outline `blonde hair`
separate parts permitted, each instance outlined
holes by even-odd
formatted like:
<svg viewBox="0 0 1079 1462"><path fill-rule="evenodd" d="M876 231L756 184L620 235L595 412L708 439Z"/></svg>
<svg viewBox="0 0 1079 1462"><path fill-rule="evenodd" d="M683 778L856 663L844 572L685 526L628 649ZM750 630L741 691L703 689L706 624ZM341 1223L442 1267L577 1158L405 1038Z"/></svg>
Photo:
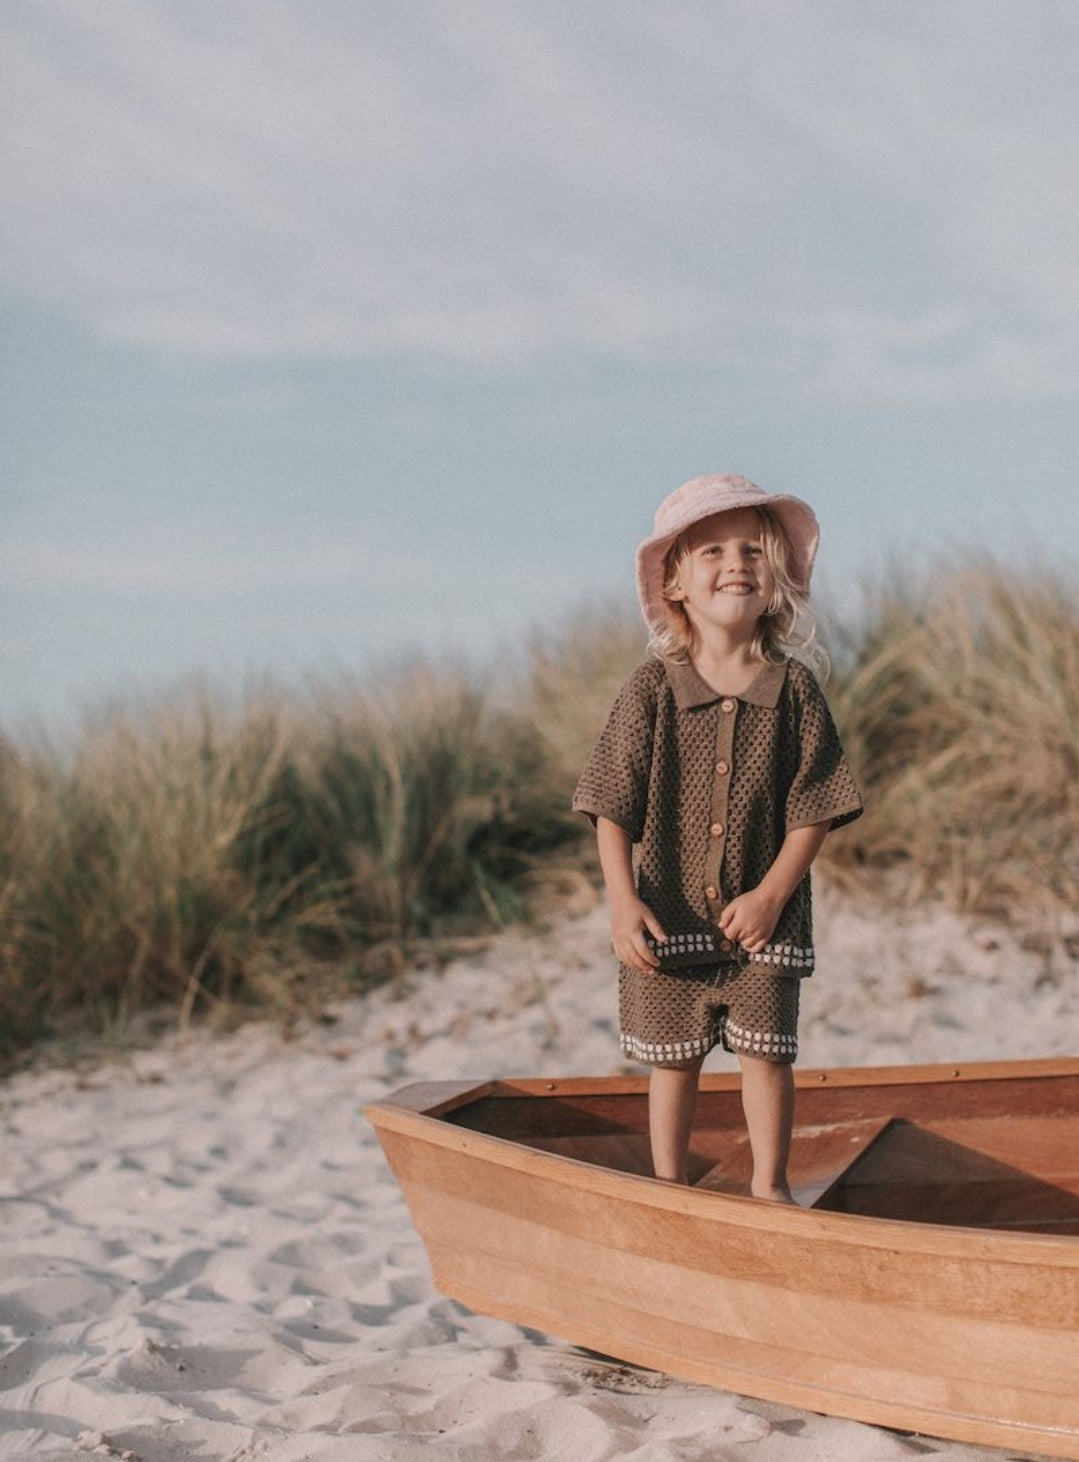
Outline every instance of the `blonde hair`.
<svg viewBox="0 0 1079 1462"><path fill-rule="evenodd" d="M764 662L777 662L789 656L803 661L821 681L828 675L828 655L818 640L818 623L807 596L793 581L790 571L790 545L782 525L767 507L753 507L760 522L763 554L775 581L771 602L756 624L752 645L753 653ZM666 601L667 625L651 635L650 649L662 658L678 663L688 663L696 646L696 633L683 606L667 597L670 591L678 587L679 570L688 555L690 527L677 537L665 556L663 590Z"/></svg>

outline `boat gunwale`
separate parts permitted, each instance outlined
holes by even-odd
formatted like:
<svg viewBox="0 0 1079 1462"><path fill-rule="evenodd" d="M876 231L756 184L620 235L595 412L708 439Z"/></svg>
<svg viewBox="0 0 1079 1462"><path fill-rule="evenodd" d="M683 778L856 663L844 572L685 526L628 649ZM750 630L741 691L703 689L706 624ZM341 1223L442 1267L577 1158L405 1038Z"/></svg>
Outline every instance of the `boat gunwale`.
<svg viewBox="0 0 1079 1462"><path fill-rule="evenodd" d="M560 1097L645 1094L648 1077L638 1076L502 1079L414 1083L363 1108L377 1133L382 1128L459 1154L578 1189L586 1187L598 1197L623 1200L743 1228L765 1229L780 1235L840 1239L866 1247L959 1257L968 1262L976 1255L999 1262L1079 1268L1079 1235L1044 1234L988 1227L945 1224L764 1203L745 1195L728 1194L660 1182L653 1177L607 1168L583 1159L530 1147L526 1142L457 1125L446 1119L460 1108L485 1099L525 1097L554 1100ZM801 1085L876 1086L1050 1078L1079 1075L1079 1058L1043 1058L1031 1061L807 1070L797 1074ZM738 1090L738 1074L716 1073L702 1077L702 1092Z"/></svg>

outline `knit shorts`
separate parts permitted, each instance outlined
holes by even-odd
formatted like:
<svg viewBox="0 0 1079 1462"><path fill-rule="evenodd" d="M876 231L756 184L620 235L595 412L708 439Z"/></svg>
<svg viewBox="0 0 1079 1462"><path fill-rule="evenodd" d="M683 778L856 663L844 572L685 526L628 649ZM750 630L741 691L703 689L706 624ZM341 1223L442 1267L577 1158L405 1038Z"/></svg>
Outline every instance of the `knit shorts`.
<svg viewBox="0 0 1079 1462"><path fill-rule="evenodd" d="M633 1059L652 1066L682 1066L704 1056L720 1043L728 1051L788 1064L796 1059L800 979L742 966L726 965L710 968L646 974L621 966L619 980L619 1010L622 1050Z"/></svg>

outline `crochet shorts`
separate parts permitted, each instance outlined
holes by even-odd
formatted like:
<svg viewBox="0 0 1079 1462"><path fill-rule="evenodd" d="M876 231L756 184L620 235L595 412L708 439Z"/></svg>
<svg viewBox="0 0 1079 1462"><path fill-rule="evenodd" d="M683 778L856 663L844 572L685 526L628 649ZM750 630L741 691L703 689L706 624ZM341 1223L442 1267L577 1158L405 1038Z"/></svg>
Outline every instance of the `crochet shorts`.
<svg viewBox="0 0 1079 1462"><path fill-rule="evenodd" d="M780 976L750 967L724 965L717 968L683 970L675 974L658 971L646 975L622 966L619 978L619 1010L622 1050L633 1059L652 1066L678 1066L690 1063L721 1044L727 1051L790 1064L796 1059L800 979L794 976Z"/></svg>

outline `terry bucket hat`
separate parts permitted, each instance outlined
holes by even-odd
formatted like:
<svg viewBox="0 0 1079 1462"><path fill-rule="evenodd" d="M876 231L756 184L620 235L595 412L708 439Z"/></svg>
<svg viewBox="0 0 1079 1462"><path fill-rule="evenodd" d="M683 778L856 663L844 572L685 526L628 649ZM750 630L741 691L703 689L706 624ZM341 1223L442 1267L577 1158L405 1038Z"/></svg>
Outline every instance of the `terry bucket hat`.
<svg viewBox="0 0 1079 1462"><path fill-rule="evenodd" d="M775 515L786 533L791 552L789 567L792 579L801 592L807 593L819 537L819 527L815 514L808 504L793 495L769 493L742 476L731 474L711 474L690 479L667 496L655 512L653 533L637 550L637 588L643 615L650 629L659 633L668 626L667 603L663 593L665 557L679 535L692 525L715 514L744 507L766 507Z"/></svg>

